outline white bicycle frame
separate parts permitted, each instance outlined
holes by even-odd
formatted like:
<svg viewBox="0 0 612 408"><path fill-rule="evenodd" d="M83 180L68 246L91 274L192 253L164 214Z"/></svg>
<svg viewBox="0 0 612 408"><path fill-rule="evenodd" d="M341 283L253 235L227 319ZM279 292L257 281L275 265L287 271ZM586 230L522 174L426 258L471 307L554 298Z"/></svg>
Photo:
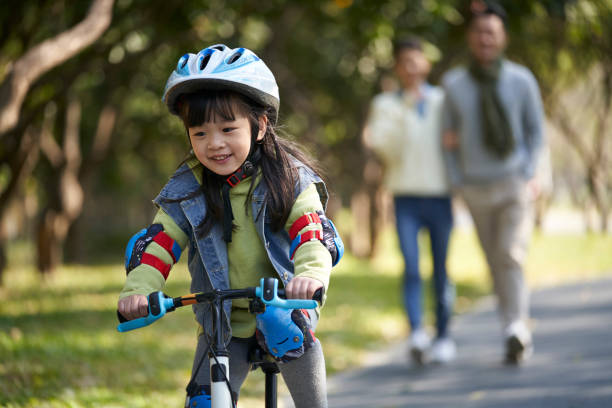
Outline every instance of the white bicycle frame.
<svg viewBox="0 0 612 408"><path fill-rule="evenodd" d="M229 382L230 375L229 370L229 356L217 356L216 360L212 358L210 360L211 384L211 408L226 408L234 406L229 388L226 382L226 377ZM216 378L212 376L216 374Z"/></svg>

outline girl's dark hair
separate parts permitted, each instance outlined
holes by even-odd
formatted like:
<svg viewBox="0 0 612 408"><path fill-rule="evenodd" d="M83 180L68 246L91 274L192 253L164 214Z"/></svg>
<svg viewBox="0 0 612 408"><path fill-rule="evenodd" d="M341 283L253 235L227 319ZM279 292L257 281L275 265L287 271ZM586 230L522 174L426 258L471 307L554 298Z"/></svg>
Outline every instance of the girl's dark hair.
<svg viewBox="0 0 612 408"><path fill-rule="evenodd" d="M261 153L258 165L262 170L262 177L269 188L265 200L270 215L273 230L281 230L287 221L295 199L295 187L298 180L298 173L293 159L299 160L316 173L321 174L318 164L304 152L297 144L278 136L275 126L268 120L263 139L253 144L253 149L259 149ZM227 90L209 91L181 95L178 102L178 111L186 129L219 119L231 121L239 115L247 116L250 124L252 141L254 141L259 131L259 118L265 115L269 118L274 116L271 110L236 92ZM200 236L208 234L215 223L221 224L223 220L223 205L221 190L226 177L220 176L203 166L201 191L204 195L207 207L207 215L196 231ZM244 210L248 213L256 178L253 175Z"/></svg>

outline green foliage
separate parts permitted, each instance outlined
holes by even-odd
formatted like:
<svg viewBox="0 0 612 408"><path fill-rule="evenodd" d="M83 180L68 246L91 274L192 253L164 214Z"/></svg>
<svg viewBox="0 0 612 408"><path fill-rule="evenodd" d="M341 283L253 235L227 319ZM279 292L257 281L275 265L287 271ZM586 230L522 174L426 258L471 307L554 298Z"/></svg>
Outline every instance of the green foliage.
<svg viewBox="0 0 612 408"><path fill-rule="evenodd" d="M381 77L388 75L392 64L392 43L395 38L411 34L421 35L426 41L428 54L437 61L430 80L436 82L444 71L465 58L464 23L470 2L455 0L424 0L409 2L398 0L322 0L307 2L280 0L266 2L248 1L193 0L178 2L134 0L118 0L115 5L112 25L95 44L41 78L29 93L22 112L23 120L38 127L43 122L43 107L53 100L60 124L65 113L67 97L76 97L84 104L81 137L85 160L93 142L99 114L105 105L112 105L119 113L110 152L88 181L87 191L95 196L94 204L85 208L81 229L98 228L96 215L100 210L95 203L104 201L103 195L111 196L118 207L135 207L134 212L149 212L149 202L188 149L180 121L169 115L160 100L166 79L181 55L219 42L250 47L268 63L278 80L281 98L280 120L289 134L306 146L328 170L331 190L346 206L352 193L361 185L364 154L360 140L360 132L372 97L378 90ZM507 55L531 68L542 85L544 97L553 102L553 90L559 86L566 86L579 77L595 62L612 54L610 45L611 9L609 2L602 0L580 0L514 1L500 1L509 11L508 29L511 40ZM86 14L90 1L71 2L48 0L14 2L0 11L0 78L18 57L34 45L75 25ZM104 222L122 232L134 224L112 216ZM43 181L50 172L43 159L33 175ZM48 197L39 191L39 208L45 208ZM61 145L63 129L57 124L55 137ZM16 147L16 140L6 144Z"/></svg>
<svg viewBox="0 0 612 408"><path fill-rule="evenodd" d="M178 406L181 396L177 391L183 384L194 344L187 343L181 329L189 326L189 314L177 315L166 327L164 342L159 342L159 333L150 332L137 336L122 336L114 330L115 322L113 305L120 287L121 268L117 265L112 267L63 269L61 274L47 287L35 290L22 281L12 287L5 304L0 326L0 356L3 362L0 403L4 406L62 406L68 403L78 406L144 406L159 397L159 402ZM169 284L168 292L184 291L184 285ZM157 362L154 366L150 364L152 354ZM21 270L22 274L28 276L34 272Z"/></svg>

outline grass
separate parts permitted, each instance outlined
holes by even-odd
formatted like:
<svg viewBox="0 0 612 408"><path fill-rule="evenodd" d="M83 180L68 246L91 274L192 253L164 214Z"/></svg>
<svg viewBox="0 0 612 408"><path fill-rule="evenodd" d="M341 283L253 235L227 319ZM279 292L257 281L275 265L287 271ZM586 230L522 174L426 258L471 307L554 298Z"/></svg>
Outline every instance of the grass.
<svg viewBox="0 0 612 408"><path fill-rule="evenodd" d="M124 334L116 332L115 308L117 295L121 289L124 276L121 264L90 266L74 265L61 267L52 277L41 281L28 260L31 254L27 247L13 246L10 253L11 263L4 279L5 285L0 291L0 407L116 407L179 406L183 403L185 385L188 380L195 343L195 330L190 310L181 310L146 329ZM370 351L378 350L404 337L408 330L400 300L400 278L403 264L392 229L383 234L376 255L370 260L357 259L348 253L333 273L328 298L317 332L324 346L328 373L332 374L361 364ZM592 235L544 235L535 233L527 265L527 276L532 287L538 287L612 274L612 236ZM476 238L471 231L456 230L452 238L449 257L449 270L457 288L456 312L460 313L468 309L476 299L489 292L489 278ZM240 407L262 406L263 374L254 371L242 389ZM188 275L184 263L180 263L171 274L166 293L176 295L188 293ZM423 274L427 281L431 265L427 249L427 237L423 235L421 263Z"/></svg>

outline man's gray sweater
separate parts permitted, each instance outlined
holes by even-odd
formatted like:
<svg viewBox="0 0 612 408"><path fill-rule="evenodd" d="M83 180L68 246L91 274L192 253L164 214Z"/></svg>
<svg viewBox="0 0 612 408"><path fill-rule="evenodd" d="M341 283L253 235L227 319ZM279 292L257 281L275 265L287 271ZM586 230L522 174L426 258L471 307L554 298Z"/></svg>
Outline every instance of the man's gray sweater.
<svg viewBox="0 0 612 408"><path fill-rule="evenodd" d="M459 146L454 150L444 150L451 186L457 187L463 184L481 184L518 176L527 180L533 177L539 150L543 136L543 115L541 98L538 85L533 75L527 68L507 60L503 60L497 87L502 105L507 115L515 142L515 148L506 158L500 158L486 148L482 131L482 124L478 84L466 68L455 68L443 76L442 83L446 93L443 114L443 130L454 130L459 136Z"/></svg>

